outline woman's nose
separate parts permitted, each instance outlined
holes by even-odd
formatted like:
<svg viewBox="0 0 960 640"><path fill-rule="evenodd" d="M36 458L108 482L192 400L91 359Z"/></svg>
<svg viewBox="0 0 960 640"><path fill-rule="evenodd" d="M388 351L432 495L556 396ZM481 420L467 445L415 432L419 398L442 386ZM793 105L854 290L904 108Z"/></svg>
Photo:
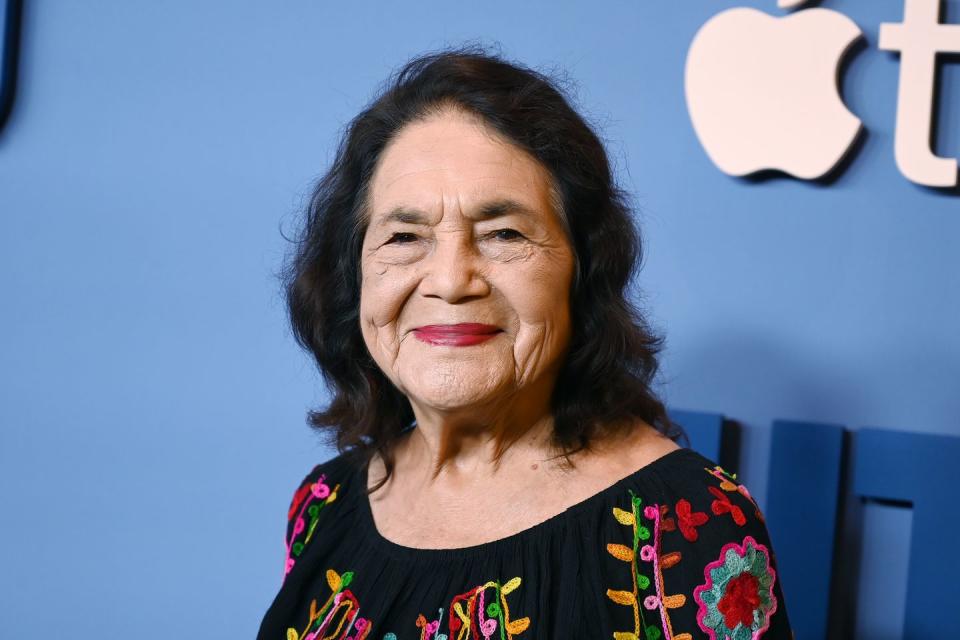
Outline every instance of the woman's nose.
<svg viewBox="0 0 960 640"><path fill-rule="evenodd" d="M480 297L489 294L489 286L483 272L483 258L473 244L471 233L458 233L437 234L432 252L425 264L426 272L420 284L422 295L442 298L449 303L457 303L465 298Z"/></svg>

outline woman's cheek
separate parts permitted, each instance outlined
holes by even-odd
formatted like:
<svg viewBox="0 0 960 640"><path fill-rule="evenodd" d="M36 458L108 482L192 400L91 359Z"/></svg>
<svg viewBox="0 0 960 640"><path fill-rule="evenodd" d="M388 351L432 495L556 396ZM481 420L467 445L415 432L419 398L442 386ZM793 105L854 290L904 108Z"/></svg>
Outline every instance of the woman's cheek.
<svg viewBox="0 0 960 640"><path fill-rule="evenodd" d="M381 330L396 324L402 311L402 304L409 298L408 294L415 281L415 274L411 268L387 264L372 265L372 272L370 278L364 282L364 295L363 306L369 323Z"/></svg>

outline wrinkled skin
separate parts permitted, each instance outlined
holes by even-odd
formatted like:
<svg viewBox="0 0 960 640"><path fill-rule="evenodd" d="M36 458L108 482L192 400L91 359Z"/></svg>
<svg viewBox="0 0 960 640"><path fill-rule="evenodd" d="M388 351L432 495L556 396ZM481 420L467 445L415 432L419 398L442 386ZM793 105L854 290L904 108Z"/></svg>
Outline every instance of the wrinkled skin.
<svg viewBox="0 0 960 640"><path fill-rule="evenodd" d="M434 464L475 446L496 448L536 427L544 437L552 420L547 413L550 392L570 339L569 293L575 258L558 213L552 209L550 174L538 161L466 113L449 110L405 126L384 150L371 180L368 203L369 221L362 249L361 329L368 349L380 368L411 401L420 433L429 440ZM491 340L472 346L436 346L419 340L411 330L422 325L476 322L494 325L504 330ZM481 206L507 198L525 207L526 214L513 210L489 219L478 219ZM390 212L400 207L422 211L422 224L386 219Z"/></svg>

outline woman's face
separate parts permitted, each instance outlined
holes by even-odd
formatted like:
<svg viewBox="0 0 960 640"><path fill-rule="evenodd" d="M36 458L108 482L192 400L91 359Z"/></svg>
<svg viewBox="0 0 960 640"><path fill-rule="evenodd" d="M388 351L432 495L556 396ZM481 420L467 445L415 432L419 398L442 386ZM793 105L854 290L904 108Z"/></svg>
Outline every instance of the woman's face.
<svg viewBox="0 0 960 640"><path fill-rule="evenodd" d="M366 346L379 367L412 402L445 411L503 399L557 371L570 339L569 293L575 256L550 200L550 174L537 160L467 114L452 110L403 127L383 152L371 179L368 203L369 222L362 246L360 323ZM460 323L483 323L499 330L490 338L444 338L443 334L414 331L426 325L452 325Z"/></svg>

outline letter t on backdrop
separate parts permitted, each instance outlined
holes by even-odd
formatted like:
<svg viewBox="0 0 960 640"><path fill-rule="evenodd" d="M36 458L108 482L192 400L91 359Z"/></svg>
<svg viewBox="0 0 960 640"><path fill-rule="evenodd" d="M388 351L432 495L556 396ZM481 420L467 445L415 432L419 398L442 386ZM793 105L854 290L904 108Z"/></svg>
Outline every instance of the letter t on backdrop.
<svg viewBox="0 0 960 640"><path fill-rule="evenodd" d="M957 161L952 158L940 158L931 151L931 130L934 106L933 101L937 53L960 53L960 25L940 25L940 0L905 0L903 23L882 23L879 32L879 49L900 52L900 68L895 138L895 161L902 174L914 183L938 187L951 187L957 184Z"/></svg>

